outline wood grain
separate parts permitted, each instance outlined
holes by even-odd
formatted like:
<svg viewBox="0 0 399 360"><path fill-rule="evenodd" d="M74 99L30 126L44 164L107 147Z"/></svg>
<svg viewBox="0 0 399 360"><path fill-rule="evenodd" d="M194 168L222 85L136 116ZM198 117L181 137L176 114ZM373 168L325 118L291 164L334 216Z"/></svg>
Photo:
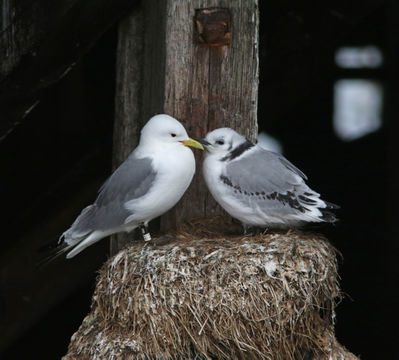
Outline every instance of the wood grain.
<svg viewBox="0 0 399 360"><path fill-rule="evenodd" d="M113 142L113 169L116 169L127 157L130 153L138 144L140 133L143 123L141 116L141 110L142 98L141 93L143 85L143 12L141 7L133 12L120 23L118 31L117 59L116 70L116 81L115 112ZM134 234L119 233L111 237L111 254L117 253L128 241L133 239Z"/></svg>
<svg viewBox="0 0 399 360"><path fill-rule="evenodd" d="M39 102L42 91L62 79L74 67L76 62L89 50L102 35L126 13L130 11L138 1L126 0L104 0L96 1L62 0L58 1L38 0L1 0L0 5L0 104L2 111L2 120L0 124L0 142L8 136Z"/></svg>
<svg viewBox="0 0 399 360"><path fill-rule="evenodd" d="M166 44L165 66L164 112L173 115L184 124L190 136L204 136L207 132L219 127L230 127L252 139L256 138L257 128L258 50L258 12L257 1L185 1L181 0L167 2L165 32ZM201 171L202 154L197 153L197 174L186 194L176 207L161 218L161 226L163 230L177 227L179 223L193 218L210 217L223 212L213 199L204 184ZM196 9L213 7L229 8L232 16L231 33L231 44L227 46L211 47L201 45L194 41L194 23L193 19Z"/></svg>

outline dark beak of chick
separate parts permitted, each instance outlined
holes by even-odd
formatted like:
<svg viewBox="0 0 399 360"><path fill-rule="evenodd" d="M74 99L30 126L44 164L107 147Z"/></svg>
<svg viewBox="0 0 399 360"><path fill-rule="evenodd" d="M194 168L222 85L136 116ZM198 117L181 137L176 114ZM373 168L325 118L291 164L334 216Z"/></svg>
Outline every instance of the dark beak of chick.
<svg viewBox="0 0 399 360"><path fill-rule="evenodd" d="M212 144L210 143L204 138L194 138L195 140L204 146L208 146Z"/></svg>

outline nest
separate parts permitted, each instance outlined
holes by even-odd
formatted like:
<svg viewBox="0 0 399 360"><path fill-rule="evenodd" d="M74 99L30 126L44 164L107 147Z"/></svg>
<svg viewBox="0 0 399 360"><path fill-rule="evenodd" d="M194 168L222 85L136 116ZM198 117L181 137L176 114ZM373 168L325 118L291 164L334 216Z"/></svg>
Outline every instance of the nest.
<svg viewBox="0 0 399 360"><path fill-rule="evenodd" d="M171 237L163 237L148 243L141 242L123 250L108 261L101 269L93 299L92 310L72 338L65 360L76 359L262 359L285 360L320 359L358 359L335 341L334 333L334 309L341 295L338 284L336 252L326 239L318 235L294 231L261 234L256 236L228 236L220 234L220 226L193 224Z"/></svg>

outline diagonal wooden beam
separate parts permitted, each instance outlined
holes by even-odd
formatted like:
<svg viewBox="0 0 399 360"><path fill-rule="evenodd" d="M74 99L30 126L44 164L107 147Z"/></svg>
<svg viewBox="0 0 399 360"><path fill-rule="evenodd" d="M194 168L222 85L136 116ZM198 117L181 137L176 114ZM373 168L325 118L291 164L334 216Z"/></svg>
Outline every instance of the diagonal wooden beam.
<svg viewBox="0 0 399 360"><path fill-rule="evenodd" d="M0 106L2 110L2 120L0 124L0 141L4 139L24 118L39 101L41 91L58 81L70 71L76 61L92 47L105 31L136 5L138 1L124 0L78 0L64 0L55 2L46 0L13 2L6 0L1 0L1 7L3 23L0 32Z"/></svg>

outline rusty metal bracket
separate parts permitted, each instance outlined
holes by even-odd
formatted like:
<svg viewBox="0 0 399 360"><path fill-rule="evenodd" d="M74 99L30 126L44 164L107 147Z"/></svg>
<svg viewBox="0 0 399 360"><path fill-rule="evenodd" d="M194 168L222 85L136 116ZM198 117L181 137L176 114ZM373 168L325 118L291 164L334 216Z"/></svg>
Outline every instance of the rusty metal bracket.
<svg viewBox="0 0 399 360"><path fill-rule="evenodd" d="M231 36L231 14L229 9L225 8L207 8L203 9L196 9L194 20L195 25L194 28L194 34L195 42L207 46L216 47L230 44Z"/></svg>

